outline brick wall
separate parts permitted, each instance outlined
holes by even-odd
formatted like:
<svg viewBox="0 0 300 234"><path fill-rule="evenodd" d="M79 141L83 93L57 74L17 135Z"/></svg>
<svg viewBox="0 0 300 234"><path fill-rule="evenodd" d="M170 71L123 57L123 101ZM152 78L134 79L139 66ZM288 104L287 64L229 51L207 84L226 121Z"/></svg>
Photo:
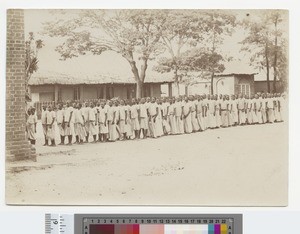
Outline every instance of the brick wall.
<svg viewBox="0 0 300 234"><path fill-rule="evenodd" d="M29 159L35 160L35 154L26 138L25 129L26 124L25 117L25 66L24 62L25 58L24 29L24 17L23 10L12 9L7 11L7 51L6 74L6 159L9 161Z"/></svg>

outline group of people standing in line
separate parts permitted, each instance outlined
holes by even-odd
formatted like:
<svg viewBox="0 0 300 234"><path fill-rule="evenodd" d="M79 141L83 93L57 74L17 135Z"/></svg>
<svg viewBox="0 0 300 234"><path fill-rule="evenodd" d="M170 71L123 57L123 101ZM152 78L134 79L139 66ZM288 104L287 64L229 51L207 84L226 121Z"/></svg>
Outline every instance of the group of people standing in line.
<svg viewBox="0 0 300 234"><path fill-rule="evenodd" d="M89 142L92 138L92 142L100 142L146 138L150 137L155 138L166 135L189 134L193 132L204 131L208 129L223 128L240 125L244 125L261 124L279 122L283 122L283 116L282 112L284 103L284 99L281 93L269 94L259 93L251 96L243 95L194 95L168 98L164 97L160 98L151 97L129 100L125 100L116 98L111 100L99 100L95 102L86 102L84 103L67 101L65 104L61 103L56 107L52 106L44 106L41 115L41 119L45 141L44 145L55 146L56 127L54 126L57 124L60 137L60 141L59 145L72 145L74 141L78 144ZM36 130L37 120L35 108L29 108L27 115L27 132L28 138L32 144L35 144L36 138Z"/></svg>

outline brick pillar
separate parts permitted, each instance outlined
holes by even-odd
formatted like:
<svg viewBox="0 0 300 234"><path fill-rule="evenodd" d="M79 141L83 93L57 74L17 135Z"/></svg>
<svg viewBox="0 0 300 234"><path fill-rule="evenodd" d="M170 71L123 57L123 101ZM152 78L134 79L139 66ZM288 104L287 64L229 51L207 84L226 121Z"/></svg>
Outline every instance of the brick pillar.
<svg viewBox="0 0 300 234"><path fill-rule="evenodd" d="M26 124L25 111L25 54L24 31L24 15L23 10L12 9L7 11L7 49L6 72L6 160L11 161L29 159L36 160L35 150L31 146L26 138L25 128Z"/></svg>

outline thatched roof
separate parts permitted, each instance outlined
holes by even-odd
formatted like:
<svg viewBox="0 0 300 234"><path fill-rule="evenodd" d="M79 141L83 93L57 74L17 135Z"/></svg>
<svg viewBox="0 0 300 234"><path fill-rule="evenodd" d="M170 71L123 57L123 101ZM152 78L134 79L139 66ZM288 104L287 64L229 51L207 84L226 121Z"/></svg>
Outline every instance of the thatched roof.
<svg viewBox="0 0 300 234"><path fill-rule="evenodd" d="M61 73L50 71L38 71L32 75L29 81L29 85L34 85L57 84L68 85L91 84L134 84L135 82L134 78L130 76L123 76L108 74L95 74L91 75L85 74L71 74ZM150 72L152 73L146 75L145 83L173 83L173 76L170 74L164 74L156 73Z"/></svg>

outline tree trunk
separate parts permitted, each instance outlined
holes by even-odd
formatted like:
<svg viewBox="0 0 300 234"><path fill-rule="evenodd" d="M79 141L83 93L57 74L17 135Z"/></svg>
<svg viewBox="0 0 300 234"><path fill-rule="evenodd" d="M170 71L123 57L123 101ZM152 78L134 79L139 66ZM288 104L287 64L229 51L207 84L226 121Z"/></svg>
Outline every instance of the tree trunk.
<svg viewBox="0 0 300 234"><path fill-rule="evenodd" d="M144 94L143 93L144 82L138 81L136 84L136 98L140 98L143 97Z"/></svg>
<svg viewBox="0 0 300 234"><path fill-rule="evenodd" d="M270 85L269 72L269 66L267 61L267 69L266 67L267 71L267 90L269 94L270 92Z"/></svg>
<svg viewBox="0 0 300 234"><path fill-rule="evenodd" d="M137 83L137 87L136 98L139 98L144 97L144 91L143 86L144 88L144 83L146 75L146 71L148 66L147 63L148 60L145 58L142 60L143 62L141 66L141 70L139 79Z"/></svg>
<svg viewBox="0 0 300 234"><path fill-rule="evenodd" d="M186 84L185 87L185 95L188 96L189 95L189 91L188 84Z"/></svg>
<svg viewBox="0 0 300 234"><path fill-rule="evenodd" d="M177 97L181 96L180 95L179 84L178 78L178 74L177 71L178 73L177 67L177 65L174 72L174 82L176 89Z"/></svg>
<svg viewBox="0 0 300 234"><path fill-rule="evenodd" d="M273 88L273 92L276 93L277 91L276 87L277 77L277 46L278 42L277 31L277 19L275 22L275 45L274 56L274 60L273 69L274 73Z"/></svg>
<svg viewBox="0 0 300 234"><path fill-rule="evenodd" d="M136 66L136 62L132 60L128 60L130 64L132 73L133 73L135 81L136 81L136 98L141 98L142 96L143 83L140 78L138 70Z"/></svg>
<svg viewBox="0 0 300 234"><path fill-rule="evenodd" d="M266 43L265 54L266 58L266 62L267 78L267 90L269 94L270 92L270 86L269 71L269 64L268 49L268 43Z"/></svg>
<svg viewBox="0 0 300 234"><path fill-rule="evenodd" d="M277 91L277 86L276 88L277 80L277 70L276 66L273 67L274 73L273 88L273 93L276 93ZM276 54L275 57L277 57ZM277 58L276 59L277 61Z"/></svg>
<svg viewBox="0 0 300 234"><path fill-rule="evenodd" d="M213 96L214 92L213 84L214 78L214 72L212 72L211 79L211 93Z"/></svg>

